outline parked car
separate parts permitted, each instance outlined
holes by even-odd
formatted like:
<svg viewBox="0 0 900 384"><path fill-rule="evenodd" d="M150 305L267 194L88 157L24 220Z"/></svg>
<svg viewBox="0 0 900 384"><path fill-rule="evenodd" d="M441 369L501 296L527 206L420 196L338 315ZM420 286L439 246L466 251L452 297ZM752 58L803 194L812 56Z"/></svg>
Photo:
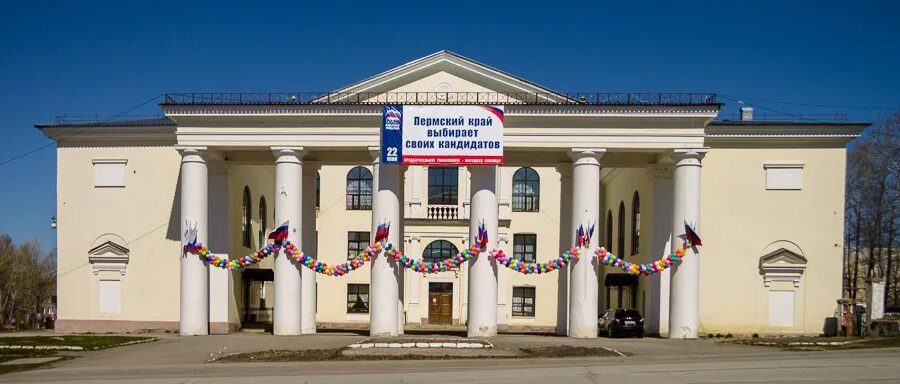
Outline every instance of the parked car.
<svg viewBox="0 0 900 384"><path fill-rule="evenodd" d="M632 336L636 336L642 338L644 335L644 319L638 310L632 309L618 308L620 309L607 309L598 321L598 327L600 332L610 337L615 337L627 335Z"/></svg>

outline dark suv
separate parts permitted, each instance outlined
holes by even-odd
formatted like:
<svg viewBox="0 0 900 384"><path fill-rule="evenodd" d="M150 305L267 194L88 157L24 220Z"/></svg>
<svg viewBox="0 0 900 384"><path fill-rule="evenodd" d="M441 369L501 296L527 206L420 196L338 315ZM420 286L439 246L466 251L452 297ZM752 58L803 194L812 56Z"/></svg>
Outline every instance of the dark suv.
<svg viewBox="0 0 900 384"><path fill-rule="evenodd" d="M610 337L616 337L625 335L636 336L642 338L644 335L644 320L639 311L635 309L609 309L602 315L598 321L599 332L604 333Z"/></svg>

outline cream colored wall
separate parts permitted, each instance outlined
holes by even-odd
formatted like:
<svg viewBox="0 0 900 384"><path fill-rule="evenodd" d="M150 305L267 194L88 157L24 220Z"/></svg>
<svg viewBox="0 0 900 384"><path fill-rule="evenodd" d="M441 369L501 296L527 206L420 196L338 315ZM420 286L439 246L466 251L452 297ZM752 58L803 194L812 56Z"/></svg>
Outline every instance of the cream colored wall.
<svg viewBox="0 0 900 384"><path fill-rule="evenodd" d="M346 210L346 182L347 174L354 166L326 166L320 169L320 192L321 198L317 221L318 232L318 259L333 265L347 261L347 231L371 232L371 210ZM317 322L338 323L368 322L368 315L347 313L347 284L368 284L371 273L369 264L343 277L334 277L317 274ZM371 170L371 165L362 165Z"/></svg>
<svg viewBox="0 0 900 384"><path fill-rule="evenodd" d="M57 178L58 252L58 317L62 320L115 320L169 322L179 322L179 294L180 212L175 205L181 157L174 148L152 147L101 147L83 148L61 147L57 150L58 166ZM113 233L124 239L130 252L126 272L121 278L121 314L99 313L99 276L93 274L88 258L88 252L96 238L107 233ZM93 159L126 159L126 186L122 188L107 187L99 188L93 186Z"/></svg>
<svg viewBox="0 0 900 384"><path fill-rule="evenodd" d="M818 333L822 331L825 317L832 316L837 300L841 295L841 274L845 160L845 150L841 148L793 149L756 149L712 148L703 161L702 180L702 207L701 234L703 238L700 291L701 330L705 332L791 332ZM795 290L795 327L768 327L768 291L777 287L765 287L759 267L760 257L766 254L769 244L782 240L793 242L801 249L808 262L800 287ZM766 190L764 162L803 162L803 189L798 191Z"/></svg>
<svg viewBox="0 0 900 384"><path fill-rule="evenodd" d="M260 226L264 224L265 231L271 231L274 227L274 211L275 207L274 190L274 165L254 165L235 163L229 168L229 200L228 207L231 211L231 222L229 226L230 242L229 258L232 259L244 256L260 248L259 235ZM245 247L242 243L242 229L243 193L245 186L250 189L251 215L251 238L250 247ZM231 271L234 300L237 305L237 314L240 319L245 305L244 301L243 284L240 271ZM270 284L266 293L266 307L271 308L274 302L274 285ZM274 265L273 257L268 257L252 268L272 269ZM265 198L266 204L266 223L261 223L259 206L261 196Z"/></svg>
<svg viewBox="0 0 900 384"><path fill-rule="evenodd" d="M649 259L648 252L651 248L649 229L653 216L648 202L651 198L648 192L648 178L645 168L621 168L611 170L610 175L602 181L603 187L601 195L601 213L600 222L597 226L599 243L618 256L635 263L646 263ZM632 213L634 208L633 197L635 192L639 194L640 206L641 235L638 254L632 254ZM620 270L600 264L600 309L606 308L606 294L605 279L607 273L625 273ZM644 292L647 288L647 278L640 278L635 305L642 313L646 312L645 302L649 293ZM619 229L619 209L620 203L624 203L625 211L625 237L624 248L620 250L616 240ZM606 239L607 227L607 214L612 210L612 239ZM618 307L615 297L611 297L611 307Z"/></svg>
<svg viewBox="0 0 900 384"><path fill-rule="evenodd" d="M509 325L521 325L551 327L556 326L558 274L554 273L535 275L525 275L509 270L500 273L505 273L505 283L497 288L502 302L507 304L505 310ZM540 178L540 199L538 212L510 212L510 227L508 231L508 244L502 248L508 255L513 256L514 233L536 234L537 246L537 262L544 262L559 256L559 241L560 199L565 197L560 197L560 176L554 167L534 167ZM535 287L535 314L534 318L512 316L512 289L516 286L526 286ZM502 167L499 200L512 201L512 177L519 167Z"/></svg>

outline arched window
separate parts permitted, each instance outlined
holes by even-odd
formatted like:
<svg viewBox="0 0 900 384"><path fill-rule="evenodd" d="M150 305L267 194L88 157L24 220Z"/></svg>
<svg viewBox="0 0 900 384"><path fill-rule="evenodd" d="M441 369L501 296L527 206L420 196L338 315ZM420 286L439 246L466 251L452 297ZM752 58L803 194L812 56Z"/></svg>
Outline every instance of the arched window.
<svg viewBox="0 0 900 384"><path fill-rule="evenodd" d="M607 250L612 252L613 244L613 215L611 209L608 212L606 220L606 234L605 241Z"/></svg>
<svg viewBox="0 0 900 384"><path fill-rule="evenodd" d="M451 243L445 240L436 240L427 245L422 255L423 261L432 262L440 262L458 253L458 249Z"/></svg>
<svg viewBox="0 0 900 384"><path fill-rule="evenodd" d="M244 187L242 201L242 218L241 223L242 227L242 245L246 247L251 247L251 227L252 211L250 190L248 186Z"/></svg>
<svg viewBox="0 0 900 384"><path fill-rule="evenodd" d="M625 257L624 253L625 245L625 208L624 203L625 202L621 201L619 207L617 229L617 246L615 254L621 258Z"/></svg>
<svg viewBox="0 0 900 384"><path fill-rule="evenodd" d="M512 196L512 208L514 212L536 212L539 210L540 188L540 179L538 174L533 168L525 167L517 170L513 175Z"/></svg>
<svg viewBox="0 0 900 384"><path fill-rule="evenodd" d="M635 191L633 197L633 203L631 221L632 221L631 242L631 255L639 254L640 248L640 226L641 222L640 215L640 202L639 195L637 191Z"/></svg>
<svg viewBox="0 0 900 384"><path fill-rule="evenodd" d="M320 209L320 174L317 170L316 177L316 206L315 204L316 209Z"/></svg>
<svg viewBox="0 0 900 384"><path fill-rule="evenodd" d="M346 193L346 210L370 210L372 206L372 182L373 178L371 172L366 167L358 166L351 169L347 174Z"/></svg>
<svg viewBox="0 0 900 384"><path fill-rule="evenodd" d="M266 201L264 196L260 196L259 205L259 235L259 241L258 245L261 246L265 244L267 235L266 231L267 223L267 208Z"/></svg>

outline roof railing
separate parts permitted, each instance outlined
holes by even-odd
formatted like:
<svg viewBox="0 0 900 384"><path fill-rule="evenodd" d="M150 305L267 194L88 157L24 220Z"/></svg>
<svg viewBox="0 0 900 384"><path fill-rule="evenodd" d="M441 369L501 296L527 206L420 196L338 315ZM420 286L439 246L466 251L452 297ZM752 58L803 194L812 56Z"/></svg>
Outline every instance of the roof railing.
<svg viewBox="0 0 900 384"><path fill-rule="evenodd" d="M252 93L236 92L222 92L218 93L166 93L162 105L336 105L340 104L351 105L418 104L480 105L485 104L512 105L568 105L653 106L694 106L719 105L715 93L567 93L537 92L327 92L323 93L309 92L293 93L285 92Z"/></svg>

